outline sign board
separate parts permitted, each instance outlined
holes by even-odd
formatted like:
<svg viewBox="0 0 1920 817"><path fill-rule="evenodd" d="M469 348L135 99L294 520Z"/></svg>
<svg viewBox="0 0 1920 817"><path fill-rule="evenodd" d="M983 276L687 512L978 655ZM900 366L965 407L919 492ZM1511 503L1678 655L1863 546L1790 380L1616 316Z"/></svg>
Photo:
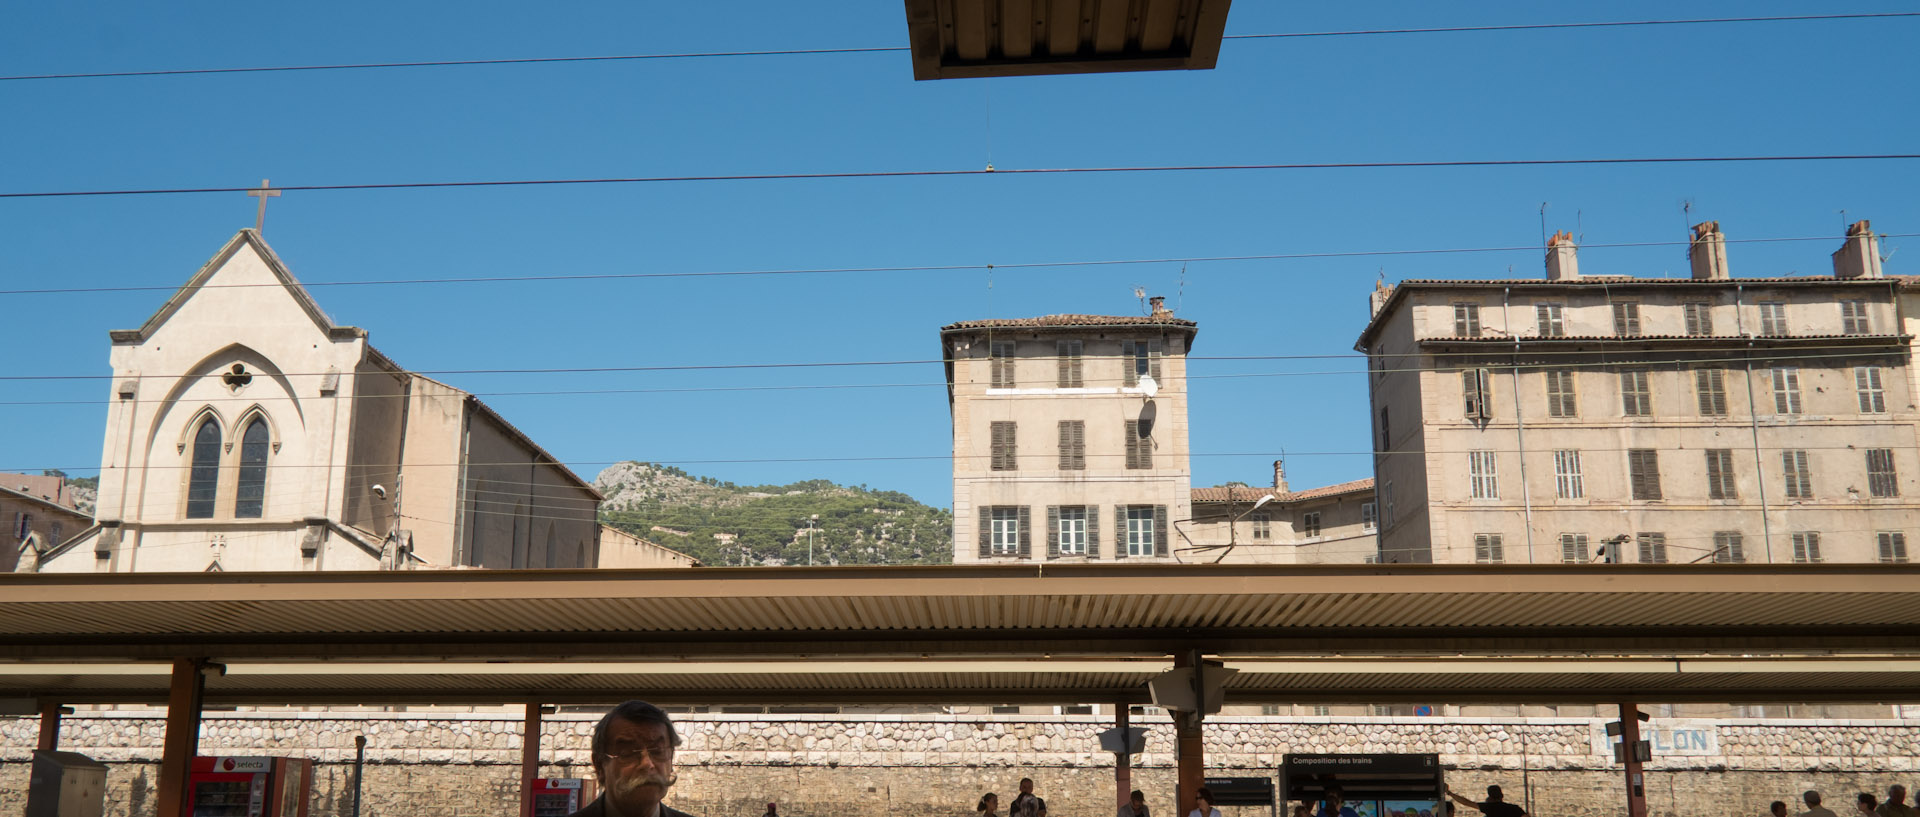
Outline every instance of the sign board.
<svg viewBox="0 0 1920 817"><path fill-rule="evenodd" d="M1214 796L1214 804L1218 806L1272 806L1274 802L1274 780L1269 777L1207 777L1203 784Z"/></svg>
<svg viewBox="0 0 1920 817"><path fill-rule="evenodd" d="M1144 750L1146 727L1129 727L1124 730L1116 727L1099 732L1098 737L1102 750L1119 754L1141 754Z"/></svg>
<svg viewBox="0 0 1920 817"><path fill-rule="evenodd" d="M1654 758L1684 756L1716 756L1721 754L1716 724L1709 720L1677 719L1660 718L1641 724L1640 736L1648 741ZM1617 738L1609 738L1605 723L1595 723L1591 733L1593 753L1603 757L1612 757L1615 753L1613 746L1618 743Z"/></svg>
<svg viewBox="0 0 1920 817"><path fill-rule="evenodd" d="M1282 799L1289 801L1319 801L1328 786L1337 783L1345 791L1346 799L1356 801L1401 800L1440 800L1444 788L1443 771L1436 754L1289 754L1284 756L1281 769Z"/></svg>

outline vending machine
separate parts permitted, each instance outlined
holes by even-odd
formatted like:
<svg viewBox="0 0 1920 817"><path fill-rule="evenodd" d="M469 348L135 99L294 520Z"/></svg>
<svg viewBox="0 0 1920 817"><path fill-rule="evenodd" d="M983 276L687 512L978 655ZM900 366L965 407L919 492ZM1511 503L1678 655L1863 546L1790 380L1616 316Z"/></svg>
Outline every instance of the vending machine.
<svg viewBox="0 0 1920 817"><path fill-rule="evenodd" d="M189 792L188 814L194 817L307 817L312 779L312 760L299 758L257 757L195 757L188 785Z"/></svg>
<svg viewBox="0 0 1920 817"><path fill-rule="evenodd" d="M578 810L590 800L591 791L586 787L584 780L576 778L543 779L532 780L533 817L564 817Z"/></svg>

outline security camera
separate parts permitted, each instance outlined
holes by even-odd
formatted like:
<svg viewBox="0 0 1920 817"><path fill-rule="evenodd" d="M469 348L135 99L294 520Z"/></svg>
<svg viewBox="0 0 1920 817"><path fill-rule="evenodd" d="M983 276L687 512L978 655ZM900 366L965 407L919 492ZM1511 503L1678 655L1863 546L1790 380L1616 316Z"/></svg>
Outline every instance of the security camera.
<svg viewBox="0 0 1920 817"><path fill-rule="evenodd" d="M376 498L384 500L387 496L387 491L381 484L373 484L370 489Z"/></svg>

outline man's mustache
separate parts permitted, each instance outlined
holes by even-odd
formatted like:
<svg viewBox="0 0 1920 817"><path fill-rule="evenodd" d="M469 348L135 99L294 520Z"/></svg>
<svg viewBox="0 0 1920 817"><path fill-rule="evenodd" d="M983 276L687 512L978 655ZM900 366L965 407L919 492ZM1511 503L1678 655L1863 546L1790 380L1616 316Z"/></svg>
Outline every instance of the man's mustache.
<svg viewBox="0 0 1920 817"><path fill-rule="evenodd" d="M663 775L656 772L622 777L615 781L613 788L614 792L619 795L626 795L645 785L656 785L663 789L669 788L677 782L677 772L667 775Z"/></svg>

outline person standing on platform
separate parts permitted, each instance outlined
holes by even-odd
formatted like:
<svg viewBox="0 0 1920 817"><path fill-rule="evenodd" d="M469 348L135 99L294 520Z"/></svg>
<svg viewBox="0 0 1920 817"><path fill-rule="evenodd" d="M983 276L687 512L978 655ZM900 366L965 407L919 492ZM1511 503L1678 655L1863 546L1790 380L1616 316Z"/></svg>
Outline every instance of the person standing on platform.
<svg viewBox="0 0 1920 817"><path fill-rule="evenodd" d="M1047 817L1047 808L1044 800L1033 794L1034 783L1031 778L1022 778L1019 784L1020 792L1009 806L1008 817Z"/></svg>
<svg viewBox="0 0 1920 817"><path fill-rule="evenodd" d="M998 817L998 795L990 792L983 795L976 808L976 817Z"/></svg>
<svg viewBox="0 0 1920 817"><path fill-rule="evenodd" d="M776 803L770 802L767 805L767 809L763 817L778 817Z"/></svg>
<svg viewBox="0 0 1920 817"><path fill-rule="evenodd" d="M668 806L662 802L677 778L674 768L674 755L680 739L667 714L654 705L639 700L630 700L619 705L605 715L596 726L592 742L592 761L603 791L602 796L568 817L692 817Z"/></svg>
<svg viewBox="0 0 1920 817"><path fill-rule="evenodd" d="M1214 796L1208 787L1203 786L1196 789L1196 808L1189 813L1188 817L1222 817L1221 813L1214 805Z"/></svg>
<svg viewBox="0 0 1920 817"><path fill-rule="evenodd" d="M1856 809L1859 814L1866 815L1877 815L1878 800L1876 796L1870 793L1862 792L1857 795L1856 804Z"/></svg>
<svg viewBox="0 0 1920 817"><path fill-rule="evenodd" d="M1880 817L1920 817L1920 810L1916 810L1913 806L1906 804L1907 789L1902 785L1896 784L1889 787L1886 800L1877 807L1876 812Z"/></svg>
<svg viewBox="0 0 1920 817"><path fill-rule="evenodd" d="M1497 785L1488 785L1487 790L1487 800L1483 802L1475 802L1448 789L1445 791L1448 797L1462 804L1474 807L1489 817L1526 817L1527 813L1523 808L1505 801L1501 787Z"/></svg>
<svg viewBox="0 0 1920 817"><path fill-rule="evenodd" d="M1133 790L1130 794L1129 802L1119 807L1116 817L1149 817L1149 811L1145 801L1143 792L1139 790Z"/></svg>
<svg viewBox="0 0 1920 817"><path fill-rule="evenodd" d="M1817 790L1809 790L1803 793L1803 801L1807 807L1807 811L1801 813L1798 817L1839 817L1836 813L1822 805L1822 796Z"/></svg>
<svg viewBox="0 0 1920 817"><path fill-rule="evenodd" d="M1336 783L1325 787L1323 800L1320 808L1314 817L1359 817L1358 813L1350 806L1345 806L1345 798L1344 789Z"/></svg>

